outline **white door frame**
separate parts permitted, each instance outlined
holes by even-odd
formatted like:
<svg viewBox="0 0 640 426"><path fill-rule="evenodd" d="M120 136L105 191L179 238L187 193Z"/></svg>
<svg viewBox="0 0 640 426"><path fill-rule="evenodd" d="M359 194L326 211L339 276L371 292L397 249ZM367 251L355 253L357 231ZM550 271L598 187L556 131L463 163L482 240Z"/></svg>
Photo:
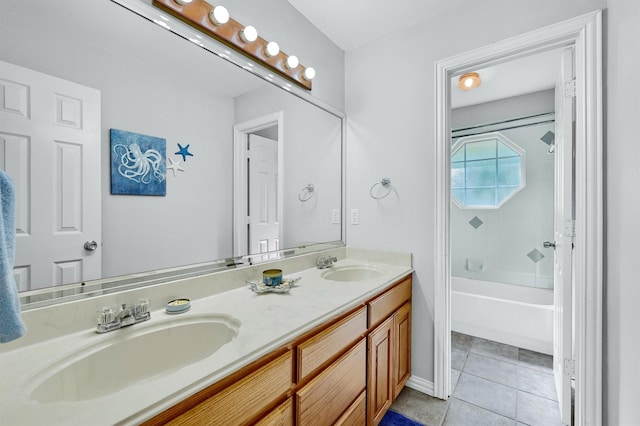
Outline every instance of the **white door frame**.
<svg viewBox="0 0 640 426"><path fill-rule="evenodd" d="M435 267L434 334L434 396L446 400L451 390L450 373L451 362L450 275L450 154L451 150L450 81L454 75L551 49L573 45L575 49L576 91L576 182L575 295L575 356L576 360L575 419L577 425L602 423L602 359L603 207L602 30L602 14L599 10L481 48L436 62L436 203L435 220L436 234L435 243L436 263Z"/></svg>
<svg viewBox="0 0 640 426"><path fill-rule="evenodd" d="M234 256L242 256L249 253L247 241L247 225L248 221L247 206L248 171L247 166L247 144L249 134L277 125L278 173L277 191L279 195L278 200L278 208L279 236L282 241L283 210L284 152L283 111L280 111L234 125L234 180L233 203L233 250Z"/></svg>

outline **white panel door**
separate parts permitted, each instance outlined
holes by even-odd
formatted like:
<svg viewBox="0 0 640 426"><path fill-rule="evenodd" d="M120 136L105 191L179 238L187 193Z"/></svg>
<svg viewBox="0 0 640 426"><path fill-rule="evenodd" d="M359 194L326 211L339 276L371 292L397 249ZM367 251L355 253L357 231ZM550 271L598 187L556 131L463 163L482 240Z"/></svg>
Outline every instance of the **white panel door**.
<svg viewBox="0 0 640 426"><path fill-rule="evenodd" d="M16 254L14 274L20 291L29 290L99 278L101 273L100 116L100 91L0 61L0 165L13 179L16 189ZM96 250L85 250L85 242L97 242Z"/></svg>
<svg viewBox="0 0 640 426"><path fill-rule="evenodd" d="M279 250L280 246L280 228L278 206L278 160L277 141L251 134L249 139L249 240L250 254L256 254Z"/></svg>
<svg viewBox="0 0 640 426"><path fill-rule="evenodd" d="M554 237L555 241L554 262L555 327L554 336L554 373L562 422L567 425L571 425L571 382L573 374L572 329L573 243L574 221L574 187L573 183L574 167L574 112L575 98L573 94L573 48L568 48L563 51L560 75L556 84L555 95L556 102L555 169L554 214Z"/></svg>

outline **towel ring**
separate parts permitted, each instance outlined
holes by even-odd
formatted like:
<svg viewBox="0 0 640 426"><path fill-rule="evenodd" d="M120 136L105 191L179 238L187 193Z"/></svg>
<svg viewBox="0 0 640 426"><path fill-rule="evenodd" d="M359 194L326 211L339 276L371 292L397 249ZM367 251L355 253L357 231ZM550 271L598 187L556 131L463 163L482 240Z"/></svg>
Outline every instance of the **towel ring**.
<svg viewBox="0 0 640 426"><path fill-rule="evenodd" d="M300 192L298 197L301 202L305 202L309 200L313 195L315 189L313 184L309 184L303 188Z"/></svg>
<svg viewBox="0 0 640 426"><path fill-rule="evenodd" d="M391 182L389 178L384 178L379 182L375 183L371 188L370 191L370 195L372 198L377 200L382 199L386 197L390 194L391 190ZM387 191L384 195L380 196L375 196L373 193L374 189L379 185L387 189Z"/></svg>

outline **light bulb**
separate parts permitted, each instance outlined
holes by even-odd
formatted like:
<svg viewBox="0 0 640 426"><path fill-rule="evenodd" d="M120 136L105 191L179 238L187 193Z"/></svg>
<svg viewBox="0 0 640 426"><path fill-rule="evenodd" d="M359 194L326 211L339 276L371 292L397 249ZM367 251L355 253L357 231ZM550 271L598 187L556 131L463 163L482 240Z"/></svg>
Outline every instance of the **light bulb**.
<svg viewBox="0 0 640 426"><path fill-rule="evenodd" d="M315 69L311 67L307 67L304 71L303 76L304 79L309 81L313 79L315 77L316 73Z"/></svg>
<svg viewBox="0 0 640 426"><path fill-rule="evenodd" d="M277 56L280 51L280 49L278 43L276 42L270 41L266 46L265 52L268 57L272 57Z"/></svg>
<svg viewBox="0 0 640 426"><path fill-rule="evenodd" d="M256 28L250 25L247 25L242 31L241 29L240 35L241 39L246 43L252 42L256 40L258 36L258 34Z"/></svg>
<svg viewBox="0 0 640 426"><path fill-rule="evenodd" d="M476 88L481 85L481 80L480 75L476 72L469 72L464 74L459 77L458 86L461 90L466 91Z"/></svg>
<svg viewBox="0 0 640 426"><path fill-rule="evenodd" d="M297 57L294 55L292 55L288 57L286 61L286 66L288 69L292 69L297 67L299 65L299 61Z"/></svg>
<svg viewBox="0 0 640 426"><path fill-rule="evenodd" d="M192 2L192 0L173 0L177 3L181 5L183 5L188 4Z"/></svg>
<svg viewBox="0 0 640 426"><path fill-rule="evenodd" d="M230 17L227 9L223 6L216 6L211 10L209 14L209 18L212 23L216 25L220 25L224 24L228 22Z"/></svg>

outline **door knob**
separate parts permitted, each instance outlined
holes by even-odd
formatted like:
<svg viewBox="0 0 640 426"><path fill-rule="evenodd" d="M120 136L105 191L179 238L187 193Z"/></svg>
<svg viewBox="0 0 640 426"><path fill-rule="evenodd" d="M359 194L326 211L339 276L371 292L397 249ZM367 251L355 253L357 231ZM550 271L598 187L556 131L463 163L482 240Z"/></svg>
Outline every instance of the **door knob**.
<svg viewBox="0 0 640 426"><path fill-rule="evenodd" d="M83 246L86 251L94 251L97 249L98 245L96 241L86 241Z"/></svg>
<svg viewBox="0 0 640 426"><path fill-rule="evenodd" d="M543 247L546 248L553 248L555 251L556 245L555 241L551 242L550 241L546 241L544 242L543 243Z"/></svg>

